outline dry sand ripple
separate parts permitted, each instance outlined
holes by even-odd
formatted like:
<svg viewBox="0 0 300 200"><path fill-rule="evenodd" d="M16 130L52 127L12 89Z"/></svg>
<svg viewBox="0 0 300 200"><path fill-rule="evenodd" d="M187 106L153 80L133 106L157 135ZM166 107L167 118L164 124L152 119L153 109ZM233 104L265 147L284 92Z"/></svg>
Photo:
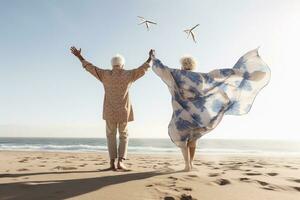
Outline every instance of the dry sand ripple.
<svg viewBox="0 0 300 200"><path fill-rule="evenodd" d="M194 172L181 172L184 163L180 155L130 155L126 163L130 171L113 171L108 169L108 159L107 154L97 153L62 153L40 152L0 152L0 159L7 161L0 164L0 199L23 199L99 199L120 200L124 199L137 200L149 199L180 200L209 200L213 199L232 200L251 200L255 199L274 200L300 200L300 183L299 174L300 158L253 157L196 155L197 157L194 163Z"/></svg>

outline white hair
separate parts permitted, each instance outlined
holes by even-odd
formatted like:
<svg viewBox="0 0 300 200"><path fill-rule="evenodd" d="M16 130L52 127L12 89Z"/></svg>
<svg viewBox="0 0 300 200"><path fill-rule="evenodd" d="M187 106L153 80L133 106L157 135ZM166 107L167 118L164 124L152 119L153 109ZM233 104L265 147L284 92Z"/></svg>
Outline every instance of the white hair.
<svg viewBox="0 0 300 200"><path fill-rule="evenodd" d="M113 57L112 57L111 61L111 65L113 66L120 65L118 66L123 66L125 63L125 59L122 55L118 54L117 54Z"/></svg>
<svg viewBox="0 0 300 200"><path fill-rule="evenodd" d="M191 70L191 71L195 70L197 63L197 61L192 57L188 55L183 56L180 60L181 65L181 69L186 70Z"/></svg>

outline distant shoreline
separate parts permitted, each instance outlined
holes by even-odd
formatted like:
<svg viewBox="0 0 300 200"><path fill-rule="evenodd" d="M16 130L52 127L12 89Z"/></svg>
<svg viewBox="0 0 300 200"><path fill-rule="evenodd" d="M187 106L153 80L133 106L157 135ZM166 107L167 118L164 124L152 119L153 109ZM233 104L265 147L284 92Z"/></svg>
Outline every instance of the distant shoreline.
<svg viewBox="0 0 300 200"><path fill-rule="evenodd" d="M200 140L224 140L243 141L277 141L296 142L300 142L300 139L288 139L284 138L280 139L273 139L263 138L259 139L253 138L200 138ZM3 139L11 138L14 139L23 139L21 138L27 139L31 138L34 139L106 139L106 137L38 137L32 136L20 137L16 137L0 136L0 140ZM146 139L153 140L170 140L170 138L168 137L157 138L145 137L131 137L128 139L137 139L148 140Z"/></svg>
<svg viewBox="0 0 300 200"><path fill-rule="evenodd" d="M278 156L300 156L300 141L286 141L264 140L240 140L206 139L199 139L196 152L201 155L239 155ZM106 138L0 138L0 150L19 151L57 152L107 152ZM180 154L180 149L168 139L142 139L130 138L129 143L128 150L130 154L154 154L158 155L165 154L171 155L172 154Z"/></svg>
<svg viewBox="0 0 300 200"><path fill-rule="evenodd" d="M287 158L287 159L291 158L295 158L300 159L300 154L294 154L296 155L290 154L280 154L282 155L276 154L253 154L225 153L215 153L197 152L198 157L201 156L209 157L240 158L256 158L254 157L261 158L269 158L267 157L274 158L278 158L282 159ZM46 153L54 154L52 153L63 154L93 154L105 155L109 153L106 151L73 151L45 150L4 150L0 149L0 153L6 152L13 153ZM176 152L168 153L163 152L159 152L155 153L151 152L138 153L134 152L128 152L128 157L133 156L142 156L149 155L154 157L167 156L174 157L181 156L181 155L180 151Z"/></svg>

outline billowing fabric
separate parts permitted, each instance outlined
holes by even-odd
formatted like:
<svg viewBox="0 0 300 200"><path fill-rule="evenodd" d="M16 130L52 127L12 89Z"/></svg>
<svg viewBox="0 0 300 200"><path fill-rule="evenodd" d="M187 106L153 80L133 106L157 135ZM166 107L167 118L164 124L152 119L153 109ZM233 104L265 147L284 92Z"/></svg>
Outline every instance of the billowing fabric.
<svg viewBox="0 0 300 200"><path fill-rule="evenodd" d="M240 58L233 68L219 69L214 70L208 73L201 73L184 70L170 68L164 65L159 59L154 59L152 69L167 85L172 97L172 101L173 113L172 118L169 124L168 132L171 139L178 147L186 146L187 142L195 140L212 130L216 127L221 120L224 114L233 115L242 115L248 113L258 92L267 85L270 79L270 70L266 63L262 60L258 54L258 49L250 51Z"/></svg>

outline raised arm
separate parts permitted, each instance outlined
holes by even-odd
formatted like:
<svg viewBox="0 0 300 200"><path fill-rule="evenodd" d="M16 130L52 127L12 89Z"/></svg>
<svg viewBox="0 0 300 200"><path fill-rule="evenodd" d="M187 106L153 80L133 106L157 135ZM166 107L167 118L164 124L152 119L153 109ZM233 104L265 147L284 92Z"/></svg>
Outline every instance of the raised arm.
<svg viewBox="0 0 300 200"><path fill-rule="evenodd" d="M132 81L135 81L143 76L150 66L150 61L151 63L153 56L154 58L154 51L152 48L149 52L149 56L145 63L139 67L133 70L132 71L131 77Z"/></svg>
<svg viewBox="0 0 300 200"><path fill-rule="evenodd" d="M79 50L75 47L73 45L70 49L72 54L74 54L81 62L83 67L90 73L99 80L102 81L103 79L104 70L99 68L95 66L91 63L85 60L83 56L81 54L81 47Z"/></svg>
<svg viewBox="0 0 300 200"><path fill-rule="evenodd" d="M153 55L152 60L152 69L166 84L170 87L172 87L173 83L173 78L171 74L172 70L174 73L175 69L170 68L162 63L162 62Z"/></svg>

